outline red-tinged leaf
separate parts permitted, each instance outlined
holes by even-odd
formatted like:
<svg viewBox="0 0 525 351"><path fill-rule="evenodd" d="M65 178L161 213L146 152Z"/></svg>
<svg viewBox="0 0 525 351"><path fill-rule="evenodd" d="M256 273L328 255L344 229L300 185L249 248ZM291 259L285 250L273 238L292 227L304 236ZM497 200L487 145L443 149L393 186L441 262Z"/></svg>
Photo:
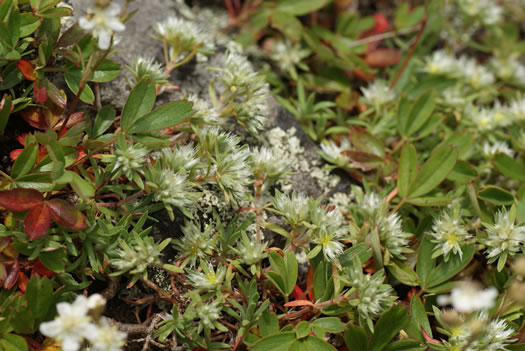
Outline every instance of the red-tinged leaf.
<svg viewBox="0 0 525 351"><path fill-rule="evenodd" d="M16 149L12 151L11 150L10 157L11 161L13 161L14 162L23 151L25 149Z"/></svg>
<svg viewBox="0 0 525 351"><path fill-rule="evenodd" d="M38 80L34 82L33 93L35 100L36 103L43 103L47 101L48 97L48 92L45 86L43 85Z"/></svg>
<svg viewBox="0 0 525 351"><path fill-rule="evenodd" d="M45 130L49 129L51 126L50 120L48 118L48 114L45 114L41 107L28 107L20 112L24 120L31 126L38 129Z"/></svg>
<svg viewBox="0 0 525 351"><path fill-rule="evenodd" d="M381 49L376 49L367 53L365 57L365 63L370 66L375 67L384 67L391 66L396 64L400 61L401 57L401 52L396 49L391 49L379 48Z"/></svg>
<svg viewBox="0 0 525 351"><path fill-rule="evenodd" d="M304 294L303 290L296 284L291 294L292 297L296 299L299 299L303 297L302 295Z"/></svg>
<svg viewBox="0 0 525 351"><path fill-rule="evenodd" d="M421 331L426 341L432 343L438 344L442 344L442 342L436 339L431 338L425 331L422 325L421 327Z"/></svg>
<svg viewBox="0 0 525 351"><path fill-rule="evenodd" d="M15 188L17 189L0 191L0 205L7 209L11 211L24 211L32 208L42 203L43 201L43 197L40 192L34 189L22 188Z"/></svg>
<svg viewBox="0 0 525 351"><path fill-rule="evenodd" d="M66 106L67 102L67 97L64 91L65 90L59 90L54 84L49 81L46 80L46 88L50 99L59 109L64 110Z"/></svg>
<svg viewBox="0 0 525 351"><path fill-rule="evenodd" d="M27 287L28 279L26 275L22 272L19 273L18 285L19 289L24 293L25 293Z"/></svg>
<svg viewBox="0 0 525 351"><path fill-rule="evenodd" d="M288 307L306 306L314 306L314 305L311 301L307 300L296 300L287 303L283 306Z"/></svg>
<svg viewBox="0 0 525 351"><path fill-rule="evenodd" d="M85 218L81 211L77 209L65 201L60 199L52 199L46 202L49 207L52 219L58 224L65 227L70 229L77 230L82 229L86 227Z"/></svg>
<svg viewBox="0 0 525 351"><path fill-rule="evenodd" d="M306 289L308 293L308 299L313 302L314 300L313 288L314 284L314 271L311 265L308 268L307 272L306 281Z"/></svg>
<svg viewBox="0 0 525 351"><path fill-rule="evenodd" d="M369 171L378 168L384 164L384 159L377 155L370 153L362 151L356 150L346 150L342 153L349 157L351 161L350 165L354 168L358 168L364 171Z"/></svg>
<svg viewBox="0 0 525 351"><path fill-rule="evenodd" d="M16 283L19 277L20 270L19 269L19 265L17 261L13 262L15 263L8 264L4 264L5 269L6 267L7 273L7 277L3 283L3 287L8 290L12 288Z"/></svg>
<svg viewBox="0 0 525 351"><path fill-rule="evenodd" d="M36 258L34 261L33 268L31 274L32 278L34 274L38 274L40 276L51 277L55 275L55 273L51 270L44 266L41 262L39 258Z"/></svg>
<svg viewBox="0 0 525 351"><path fill-rule="evenodd" d="M383 14L377 13L374 16L375 23L374 30L376 33L380 33L384 32L388 30L390 26L389 25L388 20Z"/></svg>
<svg viewBox="0 0 525 351"><path fill-rule="evenodd" d="M70 118L66 126L66 128L70 128L86 119L86 117L83 112L76 112L72 114L71 114ZM59 130L62 126L64 120L59 121L54 127L55 130ZM65 128L62 134L65 134L66 130Z"/></svg>
<svg viewBox="0 0 525 351"><path fill-rule="evenodd" d="M22 74L27 80L34 81L38 78L37 77L35 73L32 65L29 61L25 60L19 60L16 66Z"/></svg>
<svg viewBox="0 0 525 351"><path fill-rule="evenodd" d="M368 74L359 69L354 69L352 72L356 77L366 82L372 81L375 77L375 75L371 73Z"/></svg>
<svg viewBox="0 0 525 351"><path fill-rule="evenodd" d="M28 237L31 240L37 239L41 237L46 234L49 229L51 221L50 210L46 203L41 203L30 210L27 214L24 219L24 232Z"/></svg>
<svg viewBox="0 0 525 351"><path fill-rule="evenodd" d="M25 146L25 141L27 136L31 135L31 133L24 133L16 137L16 140L23 146Z"/></svg>

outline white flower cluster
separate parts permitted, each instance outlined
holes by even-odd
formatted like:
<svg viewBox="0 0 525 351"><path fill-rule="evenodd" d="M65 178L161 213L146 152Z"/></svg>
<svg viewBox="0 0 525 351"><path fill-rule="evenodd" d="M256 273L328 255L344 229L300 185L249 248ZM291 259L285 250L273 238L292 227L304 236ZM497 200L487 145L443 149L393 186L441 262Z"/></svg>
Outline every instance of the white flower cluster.
<svg viewBox="0 0 525 351"><path fill-rule="evenodd" d="M198 260L202 260L213 253L213 236L215 231L212 225L207 225L203 232L199 226L198 226L192 222L187 222L181 229L184 236L174 241L174 245L178 252L178 257L185 259L181 266L185 266L189 262L190 266L195 266Z"/></svg>
<svg viewBox="0 0 525 351"><path fill-rule="evenodd" d="M202 263L201 266L204 272L190 271L189 270L188 279L195 288L200 289L213 290L219 288L223 282L226 276L227 267L220 265L217 266L217 272L211 264L207 263Z"/></svg>
<svg viewBox="0 0 525 351"><path fill-rule="evenodd" d="M440 295L437 300L438 304L443 305L451 304L456 311L468 313L476 311L480 311L492 308L494 305L498 292L496 288L481 289L479 285L473 282L462 282L454 288L453 288L450 295Z"/></svg>
<svg viewBox="0 0 525 351"><path fill-rule="evenodd" d="M499 22L503 19L503 8L499 6L497 1L489 0L456 0L459 6L463 13L471 17L475 17L477 19L482 23L486 25L491 25L495 24Z"/></svg>
<svg viewBox="0 0 525 351"><path fill-rule="evenodd" d="M432 242L437 243L435 244L433 257L437 257L443 255L446 262L450 258L451 254L462 256L463 252L462 253L461 245L465 244L468 239L472 237L461 223L461 217L458 215L453 215L448 211L444 211L440 216L435 219L432 228L431 234L433 238Z"/></svg>
<svg viewBox="0 0 525 351"><path fill-rule="evenodd" d="M215 125L220 123L219 119L219 115L215 108L211 107L208 102L200 98L194 94L190 94L187 99L193 103L193 109L196 113L191 117L190 124L198 126Z"/></svg>
<svg viewBox="0 0 525 351"><path fill-rule="evenodd" d="M171 60L177 60L177 56L186 51L192 51L199 45L204 43L207 39L206 35L201 28L198 27L195 23L187 21L178 17L173 16L168 18L164 21L155 25L154 29L160 37L170 44L172 49L170 50Z"/></svg>
<svg viewBox="0 0 525 351"><path fill-rule="evenodd" d="M500 153L506 154L510 157L514 157L514 150L509 147L505 142L500 141L496 141L492 143L488 141L485 141L482 147L482 151L485 157L489 159L491 159L496 155Z"/></svg>
<svg viewBox="0 0 525 351"><path fill-rule="evenodd" d="M386 208L384 205L384 200L374 193L370 193L365 195L358 201L361 213L364 215L364 219L370 221L372 225L369 234L373 234L376 228L379 234L379 238L382 246L387 249L389 253L399 259L406 259L402 254L413 252L409 247L409 240L412 235L403 230L400 216L395 213L386 214ZM363 238L354 238L361 240Z"/></svg>
<svg viewBox="0 0 525 351"><path fill-rule="evenodd" d="M85 342L89 343L91 351L121 351L126 339L126 334L119 331L116 327L109 324L107 319L100 316L106 302L101 295L95 294L88 297L79 294L73 303L61 302L56 305L58 315L53 321L45 322L40 325L40 330L43 335L54 338L61 345L61 349L65 351L78 351Z"/></svg>
<svg viewBox="0 0 525 351"><path fill-rule="evenodd" d="M164 68L163 65L157 62L152 58L138 57L133 63L131 67L128 68L135 78L135 83L143 79L148 78L156 84L163 85L168 84L168 77Z"/></svg>
<svg viewBox="0 0 525 351"><path fill-rule="evenodd" d="M487 234L487 238L481 241L487 246L486 252L490 264L499 258L506 262L508 256L513 256L524 249L525 241L525 226L519 226L515 224L515 215L509 211L499 211L495 217L494 224L484 224Z"/></svg>
<svg viewBox="0 0 525 351"><path fill-rule="evenodd" d="M349 139L345 137L342 137L338 146L331 138L328 142L320 143L321 149L320 154L326 161L331 163L339 167L344 169L348 168L350 161L348 157L344 155L344 151L352 149Z"/></svg>
<svg viewBox="0 0 525 351"><path fill-rule="evenodd" d="M347 271L348 277L348 282L357 293L357 298L350 300L350 304L356 307L359 313L359 320L362 325L367 325L372 332L374 329L372 319L376 318L393 305L396 300L393 288L388 284L384 283L384 270L378 271L372 275L363 273L359 259L355 259L352 268Z"/></svg>
<svg viewBox="0 0 525 351"><path fill-rule="evenodd" d="M465 115L469 118L473 125L477 127L481 131L491 131L497 128L507 127L515 123L518 123L525 120L525 99L522 97L513 100L506 104L495 103L493 107L489 108L486 107L482 108L472 105L468 105L465 109Z"/></svg>
<svg viewBox="0 0 525 351"><path fill-rule="evenodd" d="M311 54L310 50L301 47L300 43L292 44L288 40L284 41L278 41L274 43L270 58L278 64L280 68L284 71L294 70L296 65L301 65L302 61Z"/></svg>
<svg viewBox="0 0 525 351"><path fill-rule="evenodd" d="M142 238L137 234L133 233L132 237L129 241L129 243L124 240L119 240L120 248L115 251L115 258L110 262L121 272L129 272L132 274L138 273L145 274L149 265L156 264L160 264L161 251L155 243L152 237L147 236Z"/></svg>
<svg viewBox="0 0 525 351"><path fill-rule="evenodd" d="M376 79L366 88L361 88L363 95L363 101L368 104L373 106L378 107L382 106L392 101L396 98L396 94L389 86L386 81L380 79Z"/></svg>
<svg viewBox="0 0 525 351"><path fill-rule="evenodd" d="M495 82L495 75L483 65L477 63L475 59L465 56L461 56L458 58L449 54L443 50L433 51L431 56L425 58L425 62L422 70L433 75L443 75L455 79L461 80L468 84L475 89L481 89L490 86Z"/></svg>
<svg viewBox="0 0 525 351"><path fill-rule="evenodd" d="M105 7L97 6L93 9L89 10L87 15L79 19L79 26L85 30L92 33L93 37L98 38L98 45L101 50L105 50L109 49L114 32L120 32L125 30L125 26L120 20L120 6L115 3L111 3Z"/></svg>
<svg viewBox="0 0 525 351"><path fill-rule="evenodd" d="M279 158L278 155L268 148L264 147L253 150L252 159L252 170L256 180L262 181L262 191L266 190L277 181L283 178L286 174L290 166L290 160Z"/></svg>
<svg viewBox="0 0 525 351"><path fill-rule="evenodd" d="M240 124L244 126L253 134L262 129L269 113L269 100L271 95L268 83L266 81L264 76L257 73L245 57L233 52L229 52L225 59L224 68L217 69L220 73L218 79L226 89L223 96L224 100L223 102L233 108L233 114Z"/></svg>

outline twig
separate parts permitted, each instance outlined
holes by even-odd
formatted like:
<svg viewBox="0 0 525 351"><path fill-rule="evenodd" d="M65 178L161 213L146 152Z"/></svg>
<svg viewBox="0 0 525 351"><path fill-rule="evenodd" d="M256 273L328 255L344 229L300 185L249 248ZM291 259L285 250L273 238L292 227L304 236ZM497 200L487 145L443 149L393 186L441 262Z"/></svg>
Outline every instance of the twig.
<svg viewBox="0 0 525 351"><path fill-rule="evenodd" d="M398 71L390 86L391 89L393 89L399 80L408 63L410 59L413 55L421 37L424 31L426 23L426 19L423 19L418 33L414 42L411 47L409 52L408 53L405 57L401 67Z"/></svg>

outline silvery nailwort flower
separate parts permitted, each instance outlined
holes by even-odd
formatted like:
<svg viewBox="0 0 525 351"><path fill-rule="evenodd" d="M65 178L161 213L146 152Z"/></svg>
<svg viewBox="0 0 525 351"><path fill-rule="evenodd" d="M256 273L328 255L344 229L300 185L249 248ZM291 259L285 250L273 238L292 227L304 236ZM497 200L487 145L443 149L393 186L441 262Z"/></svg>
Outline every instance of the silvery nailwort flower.
<svg viewBox="0 0 525 351"><path fill-rule="evenodd" d="M332 139L327 142L321 143L321 150L320 155L327 161L341 168L345 168L349 165L350 161L346 155L344 155L344 151L351 150L352 147L348 138L342 137L338 146Z"/></svg>
<svg viewBox="0 0 525 351"><path fill-rule="evenodd" d="M181 229L184 235L182 238L174 240L174 245L178 252L178 258L185 258L183 265L187 263L191 266L195 266L198 260L202 260L213 253L213 239L214 229L212 225L207 225L204 230L201 230L200 226L192 222L187 222Z"/></svg>
<svg viewBox="0 0 525 351"><path fill-rule="evenodd" d="M495 78L492 72L489 71L484 65L478 64L476 60L465 56L461 56L458 60L456 72L455 74L461 79L469 84L476 89L480 89L491 85L495 82Z"/></svg>
<svg viewBox="0 0 525 351"><path fill-rule="evenodd" d="M492 287L487 289L483 289L477 284L473 282L462 282L457 287L453 288L450 295L440 295L437 300L438 304L443 305L451 304L456 311L469 313L474 311L485 310L493 307L498 293L497 289Z"/></svg>
<svg viewBox="0 0 525 351"><path fill-rule="evenodd" d="M125 25L120 20L120 6L115 3L110 3L108 6L104 7L97 6L93 9L88 10L88 14L79 20L79 26L85 30L92 33L93 37L98 39L98 45L101 50L107 50L110 46L111 42L111 38L115 32L120 32L125 30Z"/></svg>
<svg viewBox="0 0 525 351"><path fill-rule="evenodd" d="M140 81L141 79L148 78L156 84L163 85L168 84L168 77L164 68L161 63L155 62L154 58L148 57L138 57L133 63L131 67L127 67L134 76L136 82Z"/></svg>
<svg viewBox="0 0 525 351"><path fill-rule="evenodd" d="M453 73L457 68L457 61L455 57L449 54L443 50L433 51L432 55L425 58L425 62L423 67L423 71L433 75L447 75Z"/></svg>
<svg viewBox="0 0 525 351"><path fill-rule="evenodd" d="M210 329L215 329L217 323L216 322L219 317L220 317L221 307L217 301L213 301L213 302L205 304L200 305L197 309L197 314L201 321L203 325Z"/></svg>
<svg viewBox="0 0 525 351"><path fill-rule="evenodd" d="M387 215L379 215L376 221L380 240L382 244L388 251L391 255L401 259L406 259L402 254L412 252L412 250L408 248L411 234L404 231L401 224L401 217L395 213Z"/></svg>
<svg viewBox="0 0 525 351"><path fill-rule="evenodd" d="M40 325L40 330L43 335L53 338L61 344L62 350L67 351L78 351L85 339L97 338L99 331L97 327L93 322L91 318L88 314L89 308L89 299L83 295L78 295L73 303L61 302L56 305L58 315L53 321L45 322Z"/></svg>
<svg viewBox="0 0 525 351"><path fill-rule="evenodd" d="M89 338L91 344L90 351L121 351L125 345L127 334L119 331L117 327L113 325L110 325L107 319L103 317L99 322L98 327L98 332L96 336L97 337Z"/></svg>
<svg viewBox="0 0 525 351"><path fill-rule="evenodd" d="M484 224L487 233L487 237L481 241L487 246L486 253L490 264L499 258L505 262L508 256L513 256L517 253L522 250L525 243L525 226L519 226L514 223L515 219L515 215L509 211L502 210L497 213L495 217L494 224Z"/></svg>
<svg viewBox="0 0 525 351"><path fill-rule="evenodd" d="M366 88L361 88L365 102L371 105L376 106L381 106L394 100L396 96L394 92L388 85L386 81L380 79L376 79Z"/></svg>
<svg viewBox="0 0 525 351"><path fill-rule="evenodd" d="M433 237L432 242L437 244L435 245L433 257L443 255L446 262L451 254L462 256L462 252L461 245L465 243L468 238L473 237L467 231L464 226L461 225L461 219L459 216L455 216L447 211L445 211L440 216L435 219L432 227L431 236Z"/></svg>
<svg viewBox="0 0 525 351"><path fill-rule="evenodd" d="M293 44L286 40L284 41L279 41L275 42L273 46L273 50L270 55L270 58L276 62L282 70L286 71L295 69L295 67L302 62L304 58L308 57L311 53L310 50L301 47L300 43Z"/></svg>
<svg viewBox="0 0 525 351"><path fill-rule="evenodd" d="M206 36L202 29L193 23L178 17L173 16L168 18L164 21L155 25L153 29L173 47L169 54L173 54L177 55L184 51L193 50L196 46L205 42L206 40ZM172 60L176 60L178 57L171 57Z"/></svg>
<svg viewBox="0 0 525 351"><path fill-rule="evenodd" d="M492 143L485 141L483 145L482 149L484 156L488 158L488 159L492 159L497 154L501 153L505 154L510 157L514 157L514 151L504 142L500 141L496 141Z"/></svg>
<svg viewBox="0 0 525 351"><path fill-rule="evenodd" d="M192 271L188 275L188 279L195 288L200 289L212 290L220 287L225 278L227 270L225 266L218 266L216 271L211 264L207 263L200 264L204 272L200 272Z"/></svg>

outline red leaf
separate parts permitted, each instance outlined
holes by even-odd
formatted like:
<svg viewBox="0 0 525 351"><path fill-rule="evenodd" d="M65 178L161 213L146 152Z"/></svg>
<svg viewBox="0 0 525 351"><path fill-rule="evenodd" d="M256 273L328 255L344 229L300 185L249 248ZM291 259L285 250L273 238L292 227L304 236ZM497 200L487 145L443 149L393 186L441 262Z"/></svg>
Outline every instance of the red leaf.
<svg viewBox="0 0 525 351"><path fill-rule="evenodd" d="M55 274L54 272L50 270L42 264L38 257L34 261L33 268L31 273L31 277L35 274L37 274L41 276L50 277L54 276Z"/></svg>
<svg viewBox="0 0 525 351"><path fill-rule="evenodd" d="M296 284L291 294L293 298L297 299L301 298L304 293L302 289Z"/></svg>
<svg viewBox="0 0 525 351"><path fill-rule="evenodd" d="M20 154L24 149L16 149L12 151L11 150L10 157L11 161L13 161L13 162L17 159Z"/></svg>
<svg viewBox="0 0 525 351"><path fill-rule="evenodd" d="M51 221L50 210L46 203L41 203L30 210L27 214L24 219L24 231L30 240L38 239L39 238L46 234L49 229Z"/></svg>
<svg viewBox="0 0 525 351"><path fill-rule="evenodd" d="M27 287L28 279L26 275L22 272L19 273L18 285L19 289L24 293L25 293Z"/></svg>
<svg viewBox="0 0 525 351"><path fill-rule="evenodd" d="M34 81L38 78L37 77L35 73L32 65L29 61L25 60L19 60L16 66L27 80Z"/></svg>
<svg viewBox="0 0 525 351"><path fill-rule="evenodd" d="M8 290L12 288L16 283L19 277L20 270L19 269L19 265L17 261L14 262L9 265L5 262L4 266L8 272L7 277L3 283L3 287Z"/></svg>
<svg viewBox="0 0 525 351"><path fill-rule="evenodd" d="M389 28L389 24L387 18L383 15L379 13L376 13L374 16L375 23L374 30L377 33L381 33L387 31Z"/></svg>
<svg viewBox="0 0 525 351"><path fill-rule="evenodd" d="M401 54L399 50L395 49L387 49L384 48L380 49L376 49L372 51L368 52L365 58L365 63L370 66L375 67L385 67L394 65L398 63L401 58Z"/></svg>
<svg viewBox="0 0 525 351"><path fill-rule="evenodd" d="M60 225L70 229L78 230L86 227L85 220L86 219L80 210L77 209L65 201L60 199L52 199L46 202L49 207L51 212L51 216L54 221Z"/></svg>
<svg viewBox="0 0 525 351"><path fill-rule="evenodd" d="M308 268L307 272L306 281L306 285L308 293L308 299L313 302L314 300L314 288L313 290L314 282L314 271L311 265Z"/></svg>
<svg viewBox="0 0 525 351"><path fill-rule="evenodd" d="M43 103L47 101L48 97L48 93L46 88L43 84L42 86L38 80L34 82L33 93L36 103Z"/></svg>
<svg viewBox="0 0 525 351"><path fill-rule="evenodd" d="M23 118L28 124L37 129L46 130L50 128L51 124L49 119L40 107L28 107L20 112Z"/></svg>
<svg viewBox="0 0 525 351"><path fill-rule="evenodd" d="M23 146L25 146L25 143L26 137L31 135L31 133L24 133L16 137L16 140Z"/></svg>
<svg viewBox="0 0 525 351"><path fill-rule="evenodd" d="M40 192L34 189L22 188L15 188L17 189L0 191L0 205L7 209L11 211L24 211L32 208L42 203L43 201L43 197Z"/></svg>
<svg viewBox="0 0 525 351"><path fill-rule="evenodd" d="M296 300L287 303L283 306L288 307L305 306L314 306L314 305L311 301L307 300Z"/></svg>

